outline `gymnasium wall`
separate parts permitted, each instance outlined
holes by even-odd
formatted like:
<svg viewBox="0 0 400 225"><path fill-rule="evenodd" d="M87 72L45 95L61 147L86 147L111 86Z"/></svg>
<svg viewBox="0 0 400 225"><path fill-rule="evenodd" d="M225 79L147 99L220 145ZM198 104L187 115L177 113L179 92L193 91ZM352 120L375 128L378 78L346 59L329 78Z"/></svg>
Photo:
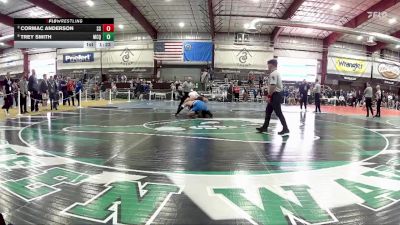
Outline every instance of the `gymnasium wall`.
<svg viewBox="0 0 400 225"><path fill-rule="evenodd" d="M160 73L162 79L166 81L167 80L179 80L184 81L187 77L191 77L194 83L195 82L200 82L201 68L197 67L177 67L172 66L170 67L162 67Z"/></svg>
<svg viewBox="0 0 400 225"><path fill-rule="evenodd" d="M102 72L108 74L135 74L139 75L144 74L153 74L154 67L153 54L153 41L143 41L116 42L115 48L103 50L97 49L61 49L57 51L57 68L59 73L63 74L74 73L72 74L84 73L93 74ZM80 55L85 56L89 56L93 55L93 59L78 62L65 60L67 56L71 57L75 57Z"/></svg>
<svg viewBox="0 0 400 225"><path fill-rule="evenodd" d="M116 48L107 50L85 49L29 49L29 58L32 68L37 70L39 77L44 73L54 74L54 68L60 73L82 74L86 72L90 74L99 74L103 67L103 73L114 74L143 74L154 75L153 42L146 33L116 35ZM276 42L275 47L271 47L269 35L250 34L248 44L234 44L235 38L235 33L218 33L215 37L215 76L221 79L226 74L231 74L232 78L245 77L249 74L266 75L266 67L265 62L269 59L276 57L286 57L308 59L316 59L320 62L322 55L322 41L317 39L284 36L280 36ZM399 65L394 62L399 61L400 57L399 52L388 50L384 50L385 61L380 60L380 54L376 53L371 56L366 56L366 50L365 46L354 44L336 42L329 48L328 69L327 83L334 84L347 77L349 81L355 83L354 78L372 78L379 79L387 83L398 82L398 77L392 79L384 78L378 69L379 67L388 74L392 71L396 72ZM188 76L192 76L196 81L200 76L200 69L207 67L206 63L195 66L187 64L173 64L163 65L160 71L161 78L165 80L174 79L183 79ZM0 75L4 75L8 71L15 75L23 72L23 55L19 49L6 49L0 57ZM159 33L159 40L211 40L210 33ZM87 62L64 62L63 58L64 54L76 54L78 53L93 53L93 61ZM339 70L335 62L338 58L350 63L360 63L365 66L365 71L347 71L343 68ZM319 63L317 75L322 71ZM390 65L385 67L380 64Z"/></svg>
<svg viewBox="0 0 400 225"><path fill-rule="evenodd" d="M322 60L322 40L307 38L293 38L285 36L279 36L274 48L274 55L278 57L289 57L309 59L315 59Z"/></svg>
<svg viewBox="0 0 400 225"><path fill-rule="evenodd" d="M23 55L20 50L16 49L6 49L0 57L0 75L4 75L8 72L13 75L19 74L23 73Z"/></svg>
<svg viewBox="0 0 400 225"><path fill-rule="evenodd" d="M56 73L56 56L57 58L56 51L53 49L36 49L35 51L31 51L27 54L29 55L30 67L31 69L35 69L37 76L38 80L43 78L43 74L47 74L48 78L50 76L54 76Z"/></svg>

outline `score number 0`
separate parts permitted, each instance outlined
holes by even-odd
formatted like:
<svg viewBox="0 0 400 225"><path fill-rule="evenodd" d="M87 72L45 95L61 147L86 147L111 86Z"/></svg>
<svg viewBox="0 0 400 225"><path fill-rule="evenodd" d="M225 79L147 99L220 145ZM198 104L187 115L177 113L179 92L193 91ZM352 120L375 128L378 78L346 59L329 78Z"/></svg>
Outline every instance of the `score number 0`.
<svg viewBox="0 0 400 225"><path fill-rule="evenodd" d="M114 32L114 24L103 24L103 32Z"/></svg>

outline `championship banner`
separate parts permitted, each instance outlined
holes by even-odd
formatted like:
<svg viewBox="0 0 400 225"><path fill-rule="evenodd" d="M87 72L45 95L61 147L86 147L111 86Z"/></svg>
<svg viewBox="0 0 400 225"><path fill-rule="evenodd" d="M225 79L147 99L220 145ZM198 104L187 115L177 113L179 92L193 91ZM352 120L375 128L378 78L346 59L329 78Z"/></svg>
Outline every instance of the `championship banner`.
<svg viewBox="0 0 400 225"><path fill-rule="evenodd" d="M399 82L400 80L400 63L397 63L393 61L385 60L381 59L377 59L374 63L374 65L373 78L378 79L382 79L387 80L392 82L388 83L390 84L393 82Z"/></svg>
<svg viewBox="0 0 400 225"><path fill-rule="evenodd" d="M328 73L331 74L337 74L347 76L368 77L370 77L371 71L371 62L366 60L357 59L353 59L340 57L329 57L328 60Z"/></svg>
<svg viewBox="0 0 400 225"><path fill-rule="evenodd" d="M269 52L267 49L258 47L251 46L221 45L217 45L215 51L215 68L245 69L260 70L266 70L266 61L273 58L273 51Z"/></svg>

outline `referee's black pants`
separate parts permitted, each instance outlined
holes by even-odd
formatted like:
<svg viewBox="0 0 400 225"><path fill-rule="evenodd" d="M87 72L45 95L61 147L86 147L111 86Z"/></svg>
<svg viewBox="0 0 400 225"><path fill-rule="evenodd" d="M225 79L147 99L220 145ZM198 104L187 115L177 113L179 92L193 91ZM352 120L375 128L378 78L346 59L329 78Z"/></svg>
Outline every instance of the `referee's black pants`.
<svg viewBox="0 0 400 225"><path fill-rule="evenodd" d="M367 117L369 117L369 112L370 110L373 117L372 100L372 99L371 97L367 97L365 98L367 113Z"/></svg>
<svg viewBox="0 0 400 225"><path fill-rule="evenodd" d="M380 99L378 100L377 101L377 109L376 116L379 117L381 116L381 106L382 100Z"/></svg>
<svg viewBox="0 0 400 225"><path fill-rule="evenodd" d="M281 109L281 105L282 97L280 92L274 92L269 103L268 104L266 108L266 112L265 119L263 126L263 128L268 128L272 113L273 112L275 111L275 113L279 119L283 127L283 130L288 130L288 127L284 116Z"/></svg>
<svg viewBox="0 0 400 225"><path fill-rule="evenodd" d="M181 98L181 100L177 110L176 114L178 114L183 110L182 106L184 102L188 97L189 99L189 92L184 92L184 94Z"/></svg>
<svg viewBox="0 0 400 225"><path fill-rule="evenodd" d="M303 94L301 95L300 106L302 110L303 105L303 103L306 110L307 108L307 96L308 98L307 94Z"/></svg>
<svg viewBox="0 0 400 225"><path fill-rule="evenodd" d="M319 112L317 111L321 112L320 105L321 104L320 101L320 93L315 93L315 112Z"/></svg>

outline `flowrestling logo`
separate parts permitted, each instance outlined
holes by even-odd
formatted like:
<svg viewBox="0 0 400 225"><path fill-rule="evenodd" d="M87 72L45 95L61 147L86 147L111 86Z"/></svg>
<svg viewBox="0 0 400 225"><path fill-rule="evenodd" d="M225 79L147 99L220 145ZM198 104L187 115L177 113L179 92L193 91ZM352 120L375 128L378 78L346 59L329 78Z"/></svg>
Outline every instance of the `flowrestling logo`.
<svg viewBox="0 0 400 225"><path fill-rule="evenodd" d="M337 71L346 73L359 74L363 74L366 70L367 66L367 62L365 61L353 59L340 58L336 58L335 61L335 66Z"/></svg>
<svg viewBox="0 0 400 225"><path fill-rule="evenodd" d="M92 52L88 53L83 53L65 54L63 56L63 63L70 63L87 62L93 62L94 60L94 53L90 53Z"/></svg>

